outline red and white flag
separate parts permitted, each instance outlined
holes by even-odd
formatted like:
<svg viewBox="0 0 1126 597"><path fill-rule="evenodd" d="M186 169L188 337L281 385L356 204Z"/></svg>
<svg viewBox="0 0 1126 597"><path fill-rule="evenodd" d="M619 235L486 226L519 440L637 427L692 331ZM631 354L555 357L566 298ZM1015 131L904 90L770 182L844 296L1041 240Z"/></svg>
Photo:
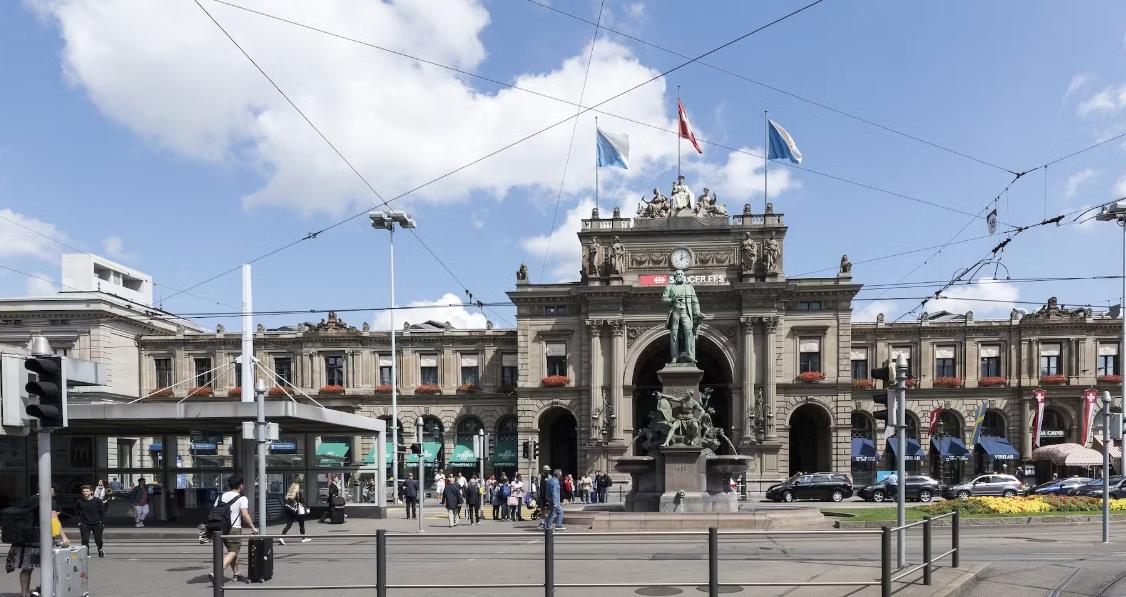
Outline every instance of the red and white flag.
<svg viewBox="0 0 1126 597"><path fill-rule="evenodd" d="M703 154L702 149L693 132L684 107L682 102L678 98L679 130L679 134L680 138L689 140L698 153Z"/></svg>
<svg viewBox="0 0 1126 597"><path fill-rule="evenodd" d="M938 406L930 412L928 424L929 426L928 433L932 436L936 434L938 424L943 408L942 406Z"/></svg>
<svg viewBox="0 0 1126 597"><path fill-rule="evenodd" d="M1098 392L1093 389L1087 389L1083 395L1083 414L1081 440L1080 445L1087 446L1093 430L1093 426L1095 416L1098 410L1096 403L1098 396Z"/></svg>
<svg viewBox="0 0 1126 597"><path fill-rule="evenodd" d="M1046 392L1045 390L1038 388L1033 391L1034 400L1035 398L1034 416L1032 428L1033 436L1033 447L1036 448L1040 446L1040 435L1042 427Z"/></svg>

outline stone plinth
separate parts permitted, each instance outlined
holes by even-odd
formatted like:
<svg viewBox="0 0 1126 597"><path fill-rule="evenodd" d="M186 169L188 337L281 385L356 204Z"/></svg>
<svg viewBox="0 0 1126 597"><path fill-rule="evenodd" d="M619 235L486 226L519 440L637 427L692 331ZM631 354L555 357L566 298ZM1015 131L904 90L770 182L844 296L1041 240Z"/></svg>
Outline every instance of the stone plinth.
<svg viewBox="0 0 1126 597"><path fill-rule="evenodd" d="M658 371L657 376L661 380L663 393L675 396L683 396L686 391L691 390L695 395L699 390L699 386L703 376L703 371L697 367L695 363L667 363L664 368Z"/></svg>
<svg viewBox="0 0 1126 597"><path fill-rule="evenodd" d="M618 472L630 474L631 478L631 487L624 500L624 510L631 512L650 512L658 510L662 490L659 475L656 468L656 458L649 456L636 456L632 457L620 457L614 460L614 469Z"/></svg>
<svg viewBox="0 0 1126 597"><path fill-rule="evenodd" d="M702 512L709 511L706 507L706 472L703 448L682 446L659 448L658 469L663 477L663 492L660 498L660 512Z"/></svg>

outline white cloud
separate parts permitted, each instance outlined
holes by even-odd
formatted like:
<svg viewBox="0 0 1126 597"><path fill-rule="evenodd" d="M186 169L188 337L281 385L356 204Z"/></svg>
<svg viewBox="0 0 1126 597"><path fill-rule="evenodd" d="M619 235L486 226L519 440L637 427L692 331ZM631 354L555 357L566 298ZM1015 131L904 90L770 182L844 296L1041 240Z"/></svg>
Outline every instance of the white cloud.
<svg viewBox="0 0 1126 597"><path fill-rule="evenodd" d="M1084 101L1080 103L1077 109L1078 116L1086 116L1097 113L1114 113L1126 106L1126 85L1107 87L1097 92Z"/></svg>
<svg viewBox="0 0 1126 597"><path fill-rule="evenodd" d="M29 277L26 284L26 295L32 297L38 297L56 294L59 290L59 286L50 280L46 274L40 273L35 273L36 277Z"/></svg>
<svg viewBox="0 0 1126 597"><path fill-rule="evenodd" d="M763 160L744 153L729 152L725 164L717 165L710 162L698 162L685 165L685 170L696 174L697 183L687 181L698 195L706 185L715 193L720 202L727 203L729 213L742 213L742 203L750 202L752 198L763 194ZM767 181L772 202L783 193L799 187L801 183L792 177L792 170L782 165L777 166L768 170ZM762 148L741 147L739 150L761 155L765 152ZM761 211L761 205L752 206Z"/></svg>
<svg viewBox="0 0 1126 597"><path fill-rule="evenodd" d="M120 236L112 236L102 240L102 245L103 251L109 256L118 259L129 259L133 257L133 255L125 251L123 240Z"/></svg>
<svg viewBox="0 0 1126 597"><path fill-rule="evenodd" d="M85 92L103 113L157 144L194 159L252 164L264 172L265 184L244 198L244 206L288 208L303 213L338 213L371 205L375 199L192 2L154 3L114 0L92 4L75 0L27 0L57 25L64 41L63 66L68 81ZM394 195L575 113L575 107L511 89L477 91L464 76L220 5L204 3L215 16L385 197ZM251 6L283 17L471 71L482 63L487 52L479 38L490 17L476 0L450 0L434 11L428 3L343 0L329 4L307 0L285 4L250 2ZM430 200L461 200L474 190L501 196L516 188L556 190L571 131L569 122L467 171L418 192ZM593 56L585 102L594 104L658 73L640 63L627 47L600 37ZM632 135L631 170L615 177L642 178L649 166L670 164L676 149L668 134L604 117L602 125ZM510 79L514 84L557 97L575 99L586 69L588 48L572 47L572 56L547 72L520 74ZM605 105L607 110L674 129L662 79ZM576 168L568 179L569 193L591 188L593 176L589 168ZM593 138L593 118L586 114L580 120L577 139Z"/></svg>
<svg viewBox="0 0 1126 597"><path fill-rule="evenodd" d="M976 318L997 318L1008 317L1020 295L1018 286L1005 280L986 279L975 280L976 284L952 287L943 293L946 298L929 301L924 309L931 313L944 310L954 313L974 312Z"/></svg>
<svg viewBox="0 0 1126 597"><path fill-rule="evenodd" d="M485 228L485 223L483 219L479 216L475 214L470 214L470 223L472 227L479 230Z"/></svg>
<svg viewBox="0 0 1126 597"><path fill-rule="evenodd" d="M1097 173L1094 169L1086 168L1070 175L1067 179L1065 185L1065 196L1069 198L1074 197L1077 193L1080 187L1086 182L1095 177Z"/></svg>
<svg viewBox="0 0 1126 597"><path fill-rule="evenodd" d="M1115 198L1126 197L1126 175L1124 175L1116 181L1111 190L1111 196Z"/></svg>
<svg viewBox="0 0 1126 597"><path fill-rule="evenodd" d="M548 265L544 277L553 281L578 281L581 262L581 247L575 235L581 230L581 219L589 217L594 204L593 200L587 198L582 200L572 209L568 210L562 223L549 235L541 235L524 239L521 244L529 256L529 269L534 280L543 281L548 280L538 280L540 267L546 252Z"/></svg>
<svg viewBox="0 0 1126 597"><path fill-rule="evenodd" d="M6 258L10 257L29 256L36 257L49 261L55 261L60 253L59 245L48 239L48 236L66 242L66 236L52 224L14 212L10 208L0 209L0 257Z"/></svg>
<svg viewBox="0 0 1126 597"><path fill-rule="evenodd" d="M409 309L400 308L396 312L396 328L400 330L406 322L415 323L421 323L427 321L448 322L458 329L482 329L486 327L487 319L484 314L477 312L472 312L466 307L458 296L452 293L446 293L434 301L413 301L409 303ZM391 315L389 311L379 311L374 318L374 329L381 330L390 329Z"/></svg>
<svg viewBox="0 0 1126 597"><path fill-rule="evenodd" d="M1087 73L1080 73L1075 75L1074 75L1065 94L1065 98L1069 97L1077 91L1087 83L1091 81L1092 79L1091 75Z"/></svg>

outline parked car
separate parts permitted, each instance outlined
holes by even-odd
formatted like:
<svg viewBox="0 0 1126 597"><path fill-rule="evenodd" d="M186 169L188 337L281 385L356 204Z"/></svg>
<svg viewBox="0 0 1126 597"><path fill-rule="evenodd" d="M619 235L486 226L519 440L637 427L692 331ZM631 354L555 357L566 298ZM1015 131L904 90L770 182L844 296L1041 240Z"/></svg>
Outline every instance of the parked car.
<svg viewBox="0 0 1126 597"><path fill-rule="evenodd" d="M1058 479L1038 485L1028 490L1028 495L1070 495L1072 491L1082 486L1090 483L1095 479L1085 477L1074 476L1066 479Z"/></svg>
<svg viewBox="0 0 1126 597"><path fill-rule="evenodd" d="M962 499L973 496L996 496L1011 497L1024 492L1027 488L1021 481L1014 476L1005 474L990 474L978 476L971 481L946 487L942 493L943 497L950 499L957 498Z"/></svg>
<svg viewBox="0 0 1126 597"><path fill-rule="evenodd" d="M766 498L778 502L790 502L797 499L818 499L839 502L853 495L853 487L850 479L846 474L830 473L816 473L810 474L797 475L780 484L769 487L766 492Z"/></svg>
<svg viewBox="0 0 1126 597"><path fill-rule="evenodd" d="M928 502L936 496L942 495L943 485L939 481L927 476L917 475L909 475L906 480L905 487L905 499L923 502ZM895 499L895 488L889 486L886 480L864 487L857 492L858 496L867 501L878 502Z"/></svg>
<svg viewBox="0 0 1126 597"><path fill-rule="evenodd" d="M1101 498L1103 493L1102 479L1092 479L1089 483L1076 487L1069 495L1092 497ZM1118 499L1126 497L1126 476L1116 475L1110 477L1109 492L1111 498Z"/></svg>

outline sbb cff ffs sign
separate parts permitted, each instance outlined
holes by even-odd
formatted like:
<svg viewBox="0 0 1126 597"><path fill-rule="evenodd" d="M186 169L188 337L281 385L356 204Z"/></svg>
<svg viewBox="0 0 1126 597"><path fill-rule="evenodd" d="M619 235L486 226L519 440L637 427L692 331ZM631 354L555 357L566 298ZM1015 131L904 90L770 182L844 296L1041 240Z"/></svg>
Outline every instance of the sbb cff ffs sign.
<svg viewBox="0 0 1126 597"><path fill-rule="evenodd" d="M724 273L712 273L708 274L686 274L685 279L688 284L699 286L706 285L722 285L727 283L726 276ZM670 283L672 276L667 274L647 274L639 276L639 284L642 286L665 286Z"/></svg>

